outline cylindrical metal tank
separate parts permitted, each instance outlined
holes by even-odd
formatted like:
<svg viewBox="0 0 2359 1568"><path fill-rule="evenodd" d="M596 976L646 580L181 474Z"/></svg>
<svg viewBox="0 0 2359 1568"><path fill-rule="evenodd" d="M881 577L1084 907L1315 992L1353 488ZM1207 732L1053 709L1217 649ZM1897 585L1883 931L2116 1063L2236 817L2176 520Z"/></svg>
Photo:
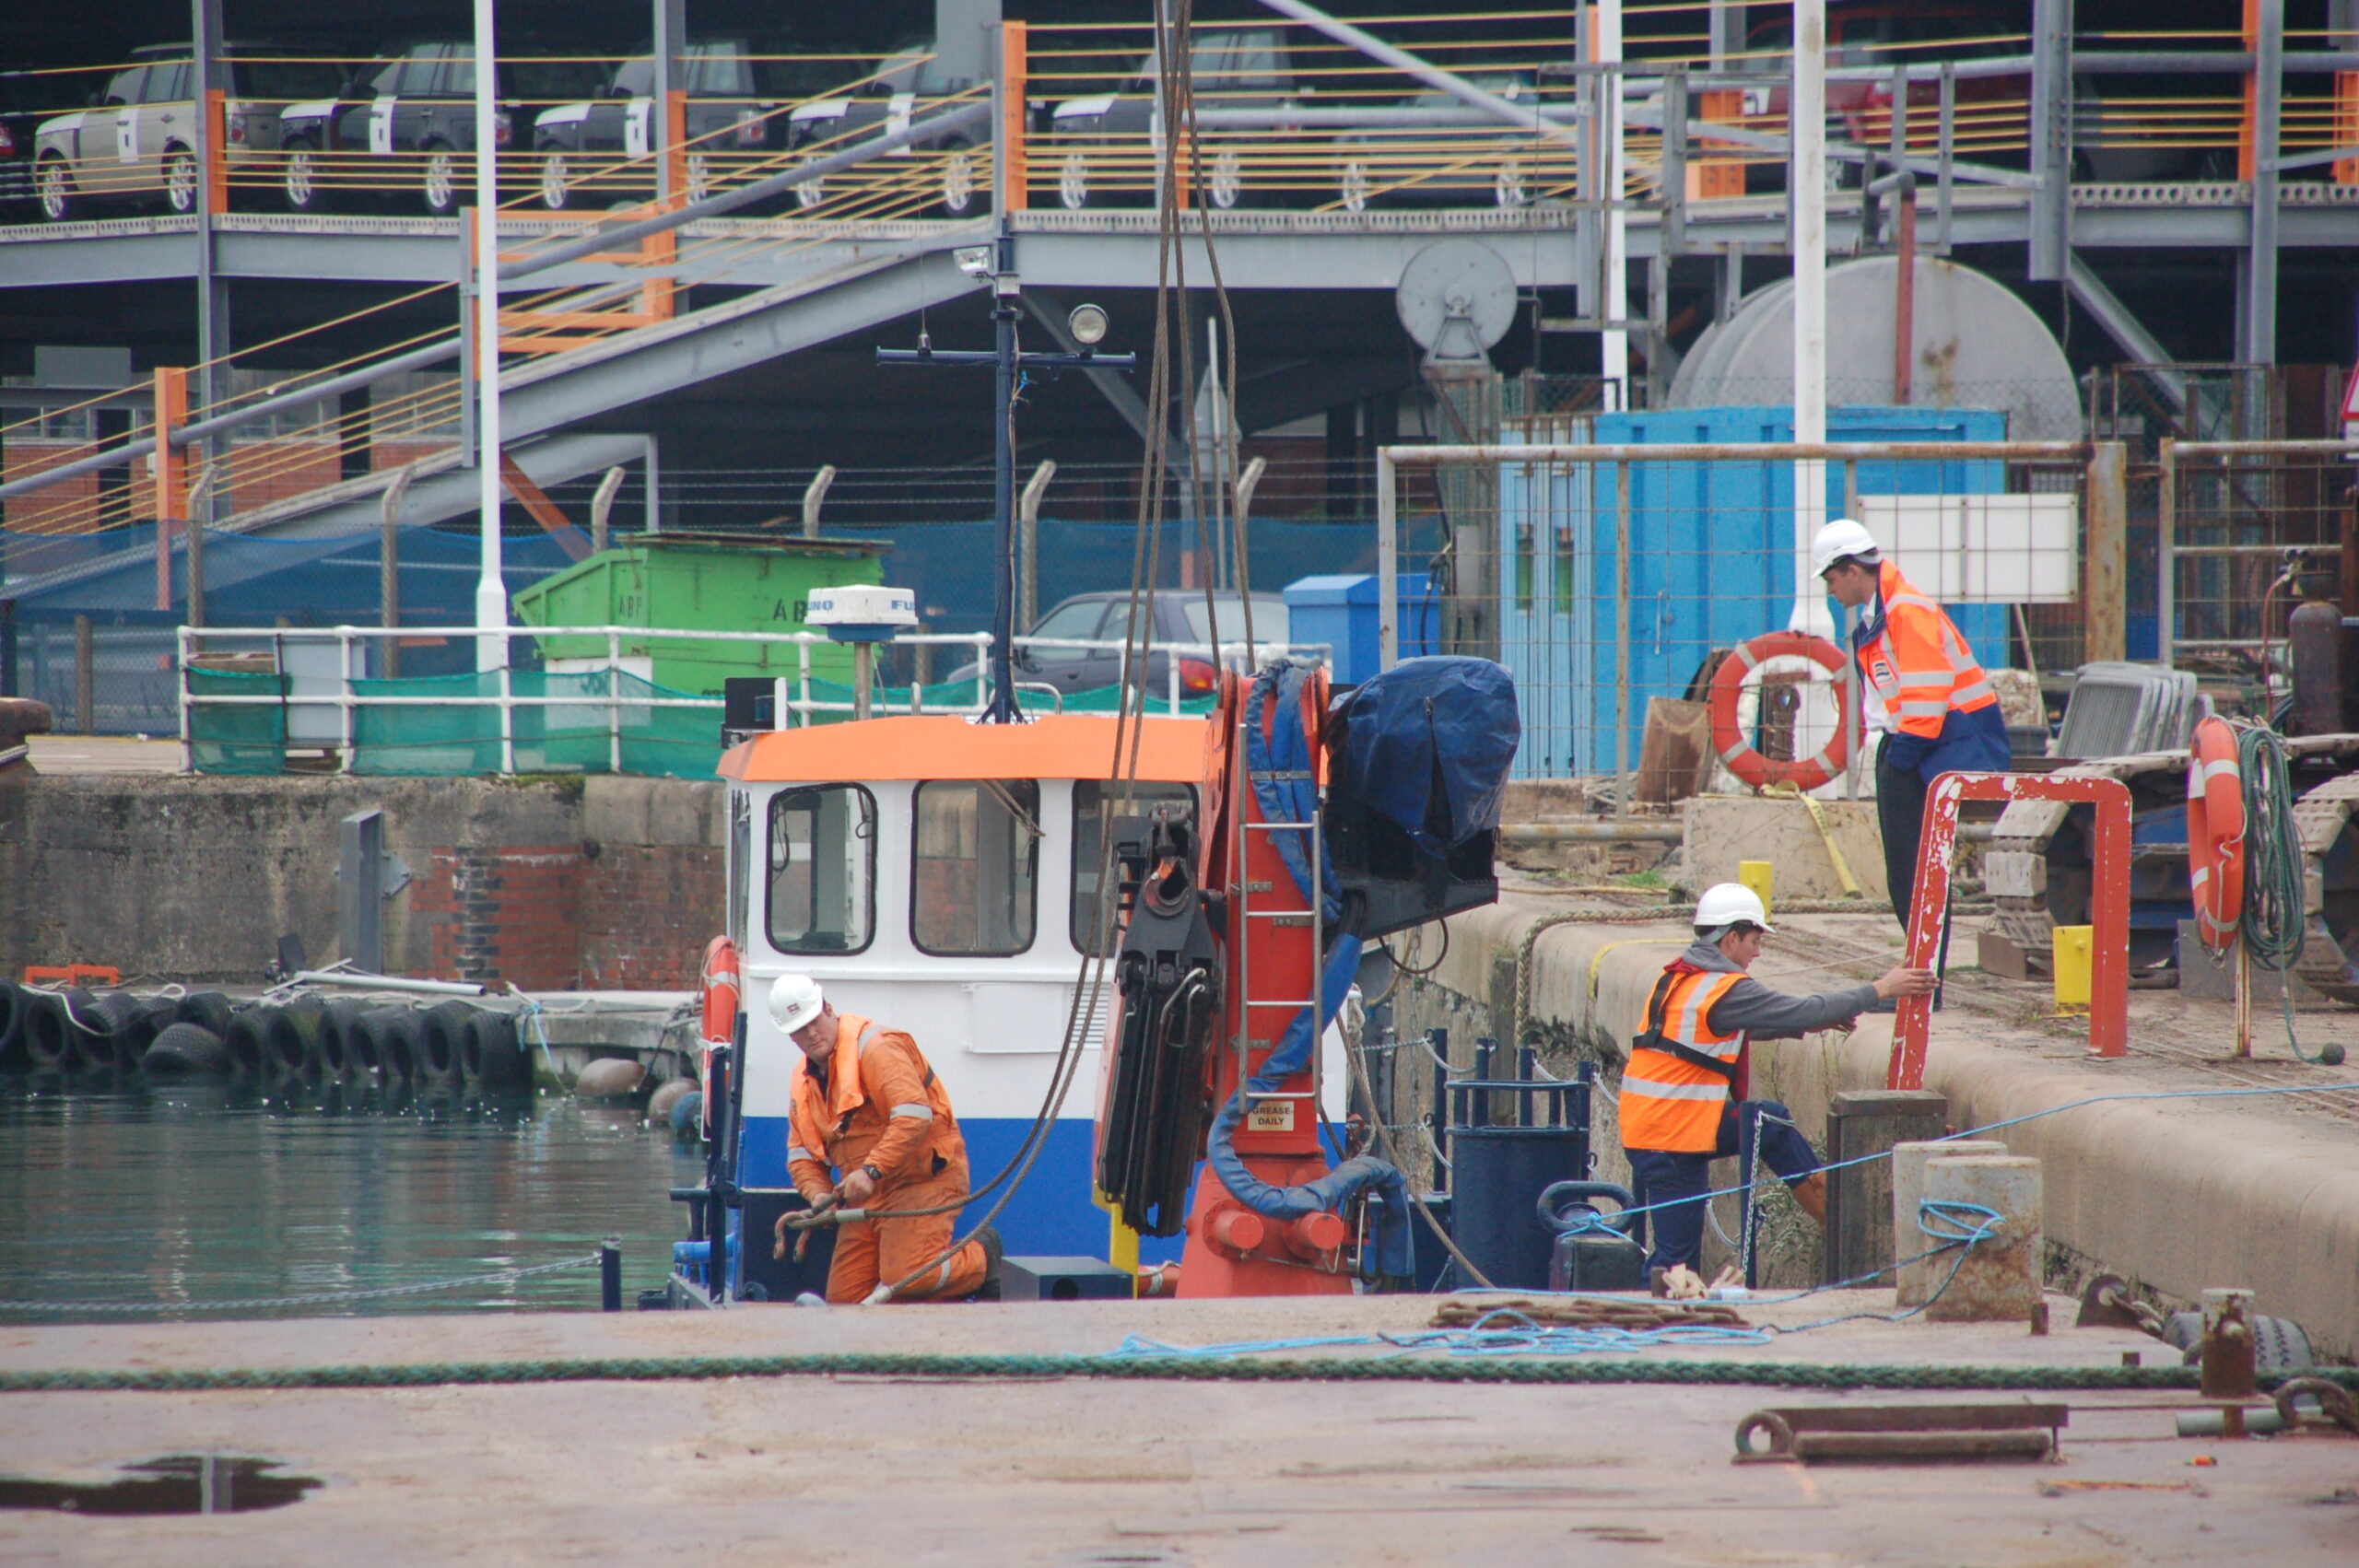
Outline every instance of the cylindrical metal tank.
<svg viewBox="0 0 2359 1568"><path fill-rule="evenodd" d="M1519 1078L1491 1079L1488 1041L1477 1048L1475 1076L1449 1082L1450 1219L1453 1242L1492 1284L1505 1288L1546 1290L1555 1233L1539 1220L1536 1207L1541 1192L1556 1182L1587 1178L1590 1163L1590 1101L1593 1087L1594 1066L1584 1062L1581 1076L1569 1082L1536 1077L1536 1053L1522 1050ZM1513 1123L1494 1123L1491 1118L1494 1101L1512 1102Z"/></svg>
<svg viewBox="0 0 2359 1568"><path fill-rule="evenodd" d="M2083 421L2078 388L2067 359L2040 317L2003 285L1966 266L1920 254L1914 263L1909 396L1896 397L1894 374L1898 259L1887 254L1830 265L1826 272L1827 404L1995 409L2006 413L2011 439L2078 439ZM1686 408L1792 404L1792 282L1783 279L1751 294L1730 320L1708 328L1684 357L1669 392L1668 407Z"/></svg>

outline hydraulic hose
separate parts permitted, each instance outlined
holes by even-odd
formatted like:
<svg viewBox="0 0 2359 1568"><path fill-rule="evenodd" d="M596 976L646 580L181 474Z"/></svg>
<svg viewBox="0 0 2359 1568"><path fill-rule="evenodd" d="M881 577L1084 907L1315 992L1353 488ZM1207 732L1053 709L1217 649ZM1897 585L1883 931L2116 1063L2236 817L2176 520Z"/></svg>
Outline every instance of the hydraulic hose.
<svg viewBox="0 0 2359 1568"><path fill-rule="evenodd" d="M2265 728L2251 724L2237 729L2238 766L2246 800L2245 893L2239 930L2251 961L2280 975L2283 1015L2289 1047L2306 1063L2326 1059L2303 1051L2294 1032L2289 978L2306 941L2304 853L2296 825L2286 753L2281 737Z"/></svg>

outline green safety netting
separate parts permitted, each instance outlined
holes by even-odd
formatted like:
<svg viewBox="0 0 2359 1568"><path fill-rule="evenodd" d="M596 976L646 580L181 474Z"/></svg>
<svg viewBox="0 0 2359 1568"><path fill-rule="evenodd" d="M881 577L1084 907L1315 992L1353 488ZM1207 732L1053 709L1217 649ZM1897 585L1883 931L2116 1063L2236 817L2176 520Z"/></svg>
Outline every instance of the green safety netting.
<svg viewBox="0 0 2359 1568"><path fill-rule="evenodd" d="M220 704L193 703L186 708L194 771L228 775L276 775L284 771L286 743L286 708L277 703ZM287 678L276 673L229 672L193 668L187 672L188 689L194 696L285 697Z"/></svg>
<svg viewBox="0 0 2359 1568"><path fill-rule="evenodd" d="M625 673L517 671L506 677L513 698L512 770L519 773L602 773L617 770L626 774L710 778L720 758L721 705ZM455 776L494 774L503 771L499 673L354 681L352 773L382 776ZM260 774L282 772L287 734L283 707L192 706L190 721L197 772ZM285 695L283 676L191 671L191 690L200 695ZM807 686L810 702L845 706L792 717L795 723L828 724L851 719L851 685L814 678ZM930 684L921 689L926 712L973 712L982 694L980 681ZM1111 713L1120 706L1121 686L1065 694L1062 712ZM910 711L910 687L876 687L872 711L880 717ZM1047 695L1029 691L1022 696L1027 710L1039 715L1059 710ZM1199 716L1211 710L1208 695L1183 699L1181 713ZM1147 707L1151 717L1169 713L1168 699L1158 695ZM790 685L791 698L804 696L799 681ZM656 706L684 700L698 706Z"/></svg>
<svg viewBox="0 0 2359 1568"><path fill-rule="evenodd" d="M621 773L710 777L719 756L719 706L660 707L655 703L695 699L696 694L675 691L626 673L601 671L563 673L522 670L508 674L510 695L521 699L512 715L513 770L520 773L615 772L617 748ZM499 699L502 676L495 672L434 677L356 680L354 694L365 700L355 711L353 772L372 775L460 775L500 772L504 763ZM422 699L393 704L369 703L371 697ZM619 723L619 746L612 731Z"/></svg>

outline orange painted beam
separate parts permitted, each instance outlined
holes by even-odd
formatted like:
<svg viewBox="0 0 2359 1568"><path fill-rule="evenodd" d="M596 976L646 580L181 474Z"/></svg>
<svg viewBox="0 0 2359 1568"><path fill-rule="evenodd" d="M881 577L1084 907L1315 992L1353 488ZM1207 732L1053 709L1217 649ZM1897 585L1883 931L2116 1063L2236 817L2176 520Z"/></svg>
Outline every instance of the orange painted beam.
<svg viewBox="0 0 2359 1568"><path fill-rule="evenodd" d="M229 211L228 156L225 90L211 88L205 103L207 156L205 169L205 198L203 210L210 216Z"/></svg>
<svg viewBox="0 0 2359 1568"><path fill-rule="evenodd" d="M188 423L187 372L184 369L158 367L154 373L154 433L156 443L153 465L157 544L156 608L167 612L172 607L171 544L175 524L185 524L188 509L187 453L170 445L169 433Z"/></svg>
<svg viewBox="0 0 2359 1568"><path fill-rule="evenodd" d="M1028 50L1027 23L1020 21L1003 21L1001 29L1001 77L1002 111L995 152L1004 170L1004 198L1007 211L1026 210L1028 205L1028 163L1027 145L1027 99Z"/></svg>
<svg viewBox="0 0 2359 1568"><path fill-rule="evenodd" d="M502 482L511 495L524 507L529 514L556 542L570 561L581 561L591 554L589 540L523 471L505 451L500 458Z"/></svg>

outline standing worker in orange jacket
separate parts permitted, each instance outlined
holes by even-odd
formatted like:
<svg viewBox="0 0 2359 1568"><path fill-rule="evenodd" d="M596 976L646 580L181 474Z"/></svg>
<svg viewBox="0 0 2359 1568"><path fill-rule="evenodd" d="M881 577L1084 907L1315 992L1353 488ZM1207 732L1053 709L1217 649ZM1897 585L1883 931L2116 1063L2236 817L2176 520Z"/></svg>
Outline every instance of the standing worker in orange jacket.
<svg viewBox="0 0 2359 1568"><path fill-rule="evenodd" d="M1935 984L1931 971L1894 968L1873 983L1804 998L1780 993L1746 976L1772 929L1758 895L1733 882L1711 886L1699 899L1694 918L1696 941L1657 982L1622 1076L1617 1104L1621 1137L1642 1202L1649 1206L1653 1242L1648 1261L1649 1272L1679 1264L1697 1268L1711 1162L1740 1153L1743 1129L1752 1131L1760 1162L1787 1182L1801 1206L1825 1226L1825 1181L1813 1153L1782 1103L1747 1098L1747 1051L1751 1040L1794 1036L1846 1023L1884 998L1928 994Z"/></svg>
<svg viewBox="0 0 2359 1568"><path fill-rule="evenodd" d="M839 1228L826 1295L831 1304L996 1296L1001 1244L988 1225L953 1250L954 1223L971 1187L966 1149L947 1094L911 1036L859 1016L837 1014L810 977L791 975L775 981L769 999L772 1017L804 1054L792 1075L788 1166L792 1184L816 1209L874 1209L880 1217L843 1222ZM788 1243L788 1216L780 1216L777 1240Z"/></svg>
<svg viewBox="0 0 2359 1568"><path fill-rule="evenodd" d="M1928 787L1944 771L2003 771L2011 763L2008 739L1998 700L1965 638L1940 606L1909 584L1858 521L1838 518L1821 528L1813 544L1812 567L1837 603L1862 612L1852 639L1866 695L1867 723L1882 734L1876 759L1876 797L1891 903L1905 930L1908 925Z"/></svg>

